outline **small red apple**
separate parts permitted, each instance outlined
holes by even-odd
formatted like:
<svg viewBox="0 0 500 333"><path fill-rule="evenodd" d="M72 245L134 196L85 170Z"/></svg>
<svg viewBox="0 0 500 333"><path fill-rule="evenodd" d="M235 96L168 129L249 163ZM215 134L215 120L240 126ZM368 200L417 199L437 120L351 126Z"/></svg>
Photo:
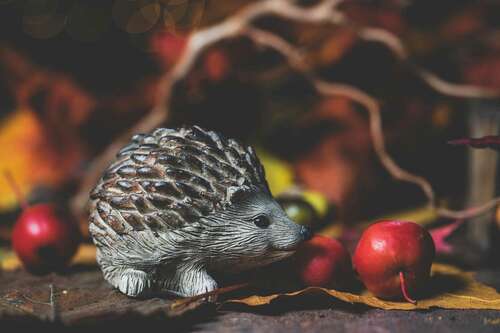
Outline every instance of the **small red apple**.
<svg viewBox="0 0 500 333"><path fill-rule="evenodd" d="M414 222L396 221L380 221L368 227L362 235L358 243L353 257L354 267L367 289L375 295L384 299L399 299L403 298L412 304L417 302L409 295L416 295L417 291L424 286L430 276L430 270L435 254L435 247L431 236L424 228Z"/></svg>
<svg viewBox="0 0 500 333"><path fill-rule="evenodd" d="M22 262L26 269L34 273L40 274L59 270L64 267L75 253L81 239L81 235L77 226L71 222L67 215L62 213L55 205L47 203L29 206L21 194L19 187L9 172L5 171L5 178L16 195L22 208L22 214L15 223L12 234L12 247Z"/></svg>
<svg viewBox="0 0 500 333"><path fill-rule="evenodd" d="M38 204L24 208L22 213L14 226L12 237L12 245L14 250L29 271L40 274L59 270L64 267L75 253L78 247L80 239L80 234L78 228L65 217L59 213L54 205L50 204Z"/></svg>
<svg viewBox="0 0 500 333"><path fill-rule="evenodd" d="M340 288L345 286L354 279L350 256L348 252L340 242L332 238L318 235L314 235L312 239L303 243L298 249L296 255L296 259L298 274L302 282L307 286L329 287Z"/></svg>

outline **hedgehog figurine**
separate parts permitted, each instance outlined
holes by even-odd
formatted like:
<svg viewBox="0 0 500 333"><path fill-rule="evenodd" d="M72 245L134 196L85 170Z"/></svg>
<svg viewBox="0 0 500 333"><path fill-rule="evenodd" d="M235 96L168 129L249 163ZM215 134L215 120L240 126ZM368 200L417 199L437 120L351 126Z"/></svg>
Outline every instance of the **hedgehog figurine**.
<svg viewBox="0 0 500 333"><path fill-rule="evenodd" d="M211 291L218 287L213 277L219 274L228 274L263 266L290 256L301 242L310 238L310 230L290 220L271 194L266 181L263 168L252 148L243 146L234 140L225 138L217 133L194 126L175 129L159 128L148 134L137 134L117 155L116 160L109 166L91 194L89 231L97 248L97 260L105 279L124 294L133 297L149 297L162 293L170 293L187 297Z"/></svg>

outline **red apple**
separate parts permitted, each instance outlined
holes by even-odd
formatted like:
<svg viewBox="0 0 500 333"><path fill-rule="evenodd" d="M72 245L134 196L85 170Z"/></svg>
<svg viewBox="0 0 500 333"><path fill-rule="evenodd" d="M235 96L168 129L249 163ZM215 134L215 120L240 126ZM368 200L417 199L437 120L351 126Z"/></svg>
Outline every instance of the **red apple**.
<svg viewBox="0 0 500 333"><path fill-rule="evenodd" d="M66 217L59 213L54 205L50 204L38 204L24 208L22 213L14 227L12 235L12 245L14 250L28 270L34 273L44 273L58 270L64 267L75 253L78 247L80 239L80 234L77 226L70 222Z"/></svg>
<svg viewBox="0 0 500 333"><path fill-rule="evenodd" d="M75 253L78 247L81 237L78 227L69 220L66 214L62 214L54 205L48 203L29 206L22 194L18 185L9 171L4 171L5 179L15 194L22 209L22 214L15 223L12 234L12 247L27 269L34 273L44 273L61 269Z"/></svg>
<svg viewBox="0 0 500 333"><path fill-rule="evenodd" d="M435 253L435 247L431 236L424 228L414 222L396 221L381 221L369 226L361 236L353 257L354 267L367 289L375 295L384 299L405 299L412 304L416 302L411 296L415 296L419 290L425 285L430 276L430 271Z"/></svg>
<svg viewBox="0 0 500 333"><path fill-rule="evenodd" d="M302 282L307 286L329 287L338 288L344 287L353 280L353 274L350 256L348 252L340 242L332 238L318 235L314 235L312 239L303 243L296 252L296 259L298 274Z"/></svg>

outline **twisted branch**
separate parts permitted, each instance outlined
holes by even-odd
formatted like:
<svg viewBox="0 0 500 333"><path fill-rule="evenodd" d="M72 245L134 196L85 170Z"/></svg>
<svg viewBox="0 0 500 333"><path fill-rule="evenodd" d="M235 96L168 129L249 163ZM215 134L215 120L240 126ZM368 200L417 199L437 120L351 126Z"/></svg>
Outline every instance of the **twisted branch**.
<svg viewBox="0 0 500 333"><path fill-rule="evenodd" d="M302 60L300 51L283 39L276 35L263 30L253 28L249 28L242 32L256 43L273 49L283 55L291 67L298 71L303 72L305 76L309 79L319 93L325 96L344 96L360 104L368 111L369 117L370 132L373 142L375 152L381 163L393 178L402 181L412 183L420 187L427 199L430 207L435 210L437 215L444 218L459 219L464 219L479 215L484 213L500 204L500 197L496 198L481 205L463 210L452 210L445 208L437 207L435 191L430 183L424 178L401 168L390 155L386 149L379 103L373 97L354 87L349 85L326 82L316 77L310 73L304 71L307 67Z"/></svg>
<svg viewBox="0 0 500 333"><path fill-rule="evenodd" d="M263 0L249 5L220 23L193 33L190 37L180 59L171 70L164 75L160 82L157 104L143 120L117 139L99 156L93 161L79 191L72 201L72 208L78 212L82 212L89 192L96 182L99 176L113 158L115 154L127 141L132 134L140 132L147 132L159 126L168 119L170 99L174 86L188 74L204 50L222 40L245 35L256 43L273 49L284 56L291 67L302 73L309 79L321 95L340 95L345 96L360 104L368 111L371 135L373 140L375 152L382 164L393 178L415 184L421 188L431 206L439 216L450 218L467 218L481 214L494 207L500 203L500 197L480 206L458 211L437 207L435 193L430 183L424 178L401 168L388 153L385 146L379 103L372 97L357 88L347 85L326 82L314 76L304 62L300 50L277 35L251 26L255 19L269 15L304 23L343 25L352 28L360 39L382 43L400 60L408 62L419 77L437 92L449 96L465 98L500 98L500 91L468 85L454 84L441 79L434 74L410 62L408 52L397 36L383 29L367 27L358 27L347 19L338 9L341 0L324 0L313 6L304 8L288 0Z"/></svg>

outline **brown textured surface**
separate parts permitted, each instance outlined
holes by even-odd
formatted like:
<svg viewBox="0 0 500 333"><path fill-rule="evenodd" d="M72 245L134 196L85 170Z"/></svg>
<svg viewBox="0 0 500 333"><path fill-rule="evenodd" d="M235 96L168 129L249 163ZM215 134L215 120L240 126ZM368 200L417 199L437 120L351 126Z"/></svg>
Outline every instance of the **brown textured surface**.
<svg viewBox="0 0 500 333"><path fill-rule="evenodd" d="M263 315L248 313L230 313L220 316L216 321L199 324L194 327L194 331L219 332L281 332L285 333L300 332L425 332L498 332L500 328L500 314L494 311L438 310L427 312L386 311L373 309L359 312L350 310L328 309L308 310L289 312L275 316Z"/></svg>
<svg viewBox="0 0 500 333"><path fill-rule="evenodd" d="M0 318L16 321L21 319L24 323L26 319L58 322L67 325L71 325L113 320L124 318L159 316L171 317L179 314L169 310L170 300L157 298L144 300L140 300L129 298L112 289L110 285L103 280L101 272L96 268L85 269L81 268L77 269L73 268L68 274L52 274L45 276L34 276L23 270L1 273L0 280ZM51 289L53 285L54 307L50 305Z"/></svg>
<svg viewBox="0 0 500 333"><path fill-rule="evenodd" d="M255 312L247 312L248 308L233 306L218 312L210 305L201 306L193 311L180 315L168 311L169 300L156 299L146 300L136 300L128 298L111 289L103 280L99 271L93 268L80 268L67 274L38 277L28 274L24 271L6 272L0 274L0 327L14 327L61 328L63 324L84 330L97 326L114 330L125 329L138 329L142 330L163 327L169 331L180 331L225 332L386 332L402 331L415 332L498 332L500 328L500 311L478 310L446 310L438 309L426 311L387 311L337 302L330 298L314 296L297 299L292 302L277 302L269 306L254 308ZM48 302L51 282L55 286L57 317L56 323L50 323L51 309L49 305L37 302ZM478 278L498 288L500 280L500 272L487 271L477 274Z"/></svg>

